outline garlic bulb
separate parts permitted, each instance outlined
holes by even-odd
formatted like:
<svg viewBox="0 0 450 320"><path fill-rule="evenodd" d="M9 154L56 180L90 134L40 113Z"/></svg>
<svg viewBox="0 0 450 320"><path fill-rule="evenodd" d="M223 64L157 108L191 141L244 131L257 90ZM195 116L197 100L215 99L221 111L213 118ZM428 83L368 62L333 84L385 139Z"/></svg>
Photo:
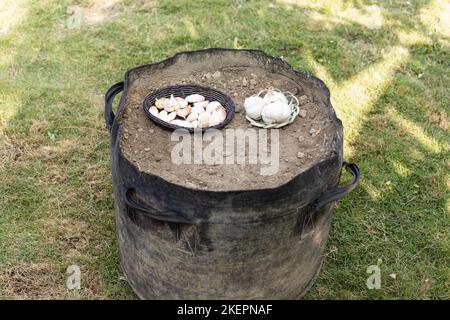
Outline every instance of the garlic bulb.
<svg viewBox="0 0 450 320"><path fill-rule="evenodd" d="M281 92L273 90L268 90L263 99L265 104L267 104L275 102L281 102L287 104L288 104L288 101L285 95Z"/></svg>
<svg viewBox="0 0 450 320"><path fill-rule="evenodd" d="M263 108L265 104L262 98L258 96L252 96L245 99L244 106L246 113L249 117L255 120L259 120L261 117L261 113Z"/></svg>
<svg viewBox="0 0 450 320"><path fill-rule="evenodd" d="M291 107L287 104L289 103L279 102L273 102L268 104L263 108L263 109L261 114L262 118L265 123L282 123L288 120L291 114Z"/></svg>

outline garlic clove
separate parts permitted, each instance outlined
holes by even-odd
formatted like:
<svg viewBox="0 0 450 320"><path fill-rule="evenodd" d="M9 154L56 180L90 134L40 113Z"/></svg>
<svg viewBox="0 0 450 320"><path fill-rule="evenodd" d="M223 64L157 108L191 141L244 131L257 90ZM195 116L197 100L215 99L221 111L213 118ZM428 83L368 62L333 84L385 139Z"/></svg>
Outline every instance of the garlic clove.
<svg viewBox="0 0 450 320"><path fill-rule="evenodd" d="M190 122L184 120L176 119L174 121L173 119L170 123L181 127L185 127L189 128L193 126L192 125Z"/></svg>
<svg viewBox="0 0 450 320"><path fill-rule="evenodd" d="M178 111L181 108L179 103L177 99L172 94L169 100L170 102L171 103L165 105L164 110L168 112L169 113L174 111Z"/></svg>
<svg viewBox="0 0 450 320"><path fill-rule="evenodd" d="M184 99L180 97L175 97L175 99L179 107L179 109L180 109L184 108L188 106L188 102Z"/></svg>
<svg viewBox="0 0 450 320"><path fill-rule="evenodd" d="M192 108L189 106L186 107L177 111L177 115L183 118L185 118L192 112Z"/></svg>
<svg viewBox="0 0 450 320"><path fill-rule="evenodd" d="M180 125L180 122L183 121L179 119L175 119L171 121L170 122L170 123L176 125Z"/></svg>
<svg viewBox="0 0 450 320"><path fill-rule="evenodd" d="M177 115L177 114L174 110L174 112L169 113L167 117L167 120L165 121L169 122L175 119Z"/></svg>
<svg viewBox="0 0 450 320"><path fill-rule="evenodd" d="M195 120L191 122L191 124L193 128L197 128L198 126L198 122L199 124L198 120Z"/></svg>
<svg viewBox="0 0 450 320"><path fill-rule="evenodd" d="M155 99L155 106L159 109L164 109L166 107L170 107L171 105L170 99L166 98Z"/></svg>
<svg viewBox="0 0 450 320"><path fill-rule="evenodd" d="M192 122L198 119L198 115L199 115L198 113L193 111L194 112L192 112L187 116L186 120L190 122Z"/></svg>
<svg viewBox="0 0 450 320"><path fill-rule="evenodd" d="M219 101L213 101L209 103L206 108L206 112L208 113L212 113L218 109L219 107L223 107L222 106Z"/></svg>
<svg viewBox="0 0 450 320"><path fill-rule="evenodd" d="M198 126L201 128L207 128L209 125L209 120L211 116L211 114L206 112L201 114L198 117Z"/></svg>
<svg viewBox="0 0 450 320"><path fill-rule="evenodd" d="M212 113L209 119L208 125L209 127L218 125L219 124L222 122L222 118L220 113L216 111Z"/></svg>
<svg viewBox="0 0 450 320"><path fill-rule="evenodd" d="M181 120L179 125L183 127L190 128L192 127L192 124L190 122L183 120Z"/></svg>
<svg viewBox="0 0 450 320"><path fill-rule="evenodd" d="M207 100L203 101L193 103L194 108L195 107L198 106L205 108L209 103L209 101Z"/></svg>
<svg viewBox="0 0 450 320"><path fill-rule="evenodd" d="M192 94L188 96L185 99L187 102L192 103L203 101L205 100L205 97L199 94Z"/></svg>
<svg viewBox="0 0 450 320"><path fill-rule="evenodd" d="M199 106L194 104L194 106L192 108L192 112L195 112L199 114L206 112L203 106Z"/></svg>
<svg viewBox="0 0 450 320"><path fill-rule="evenodd" d="M162 110L159 114L158 116L162 121L166 121L167 123L167 118L168 114L166 110Z"/></svg>
<svg viewBox="0 0 450 320"><path fill-rule="evenodd" d="M247 115L251 118L255 120L259 120L261 117L261 113L263 108L265 104L263 98L256 96L253 96L246 98L244 102L244 107Z"/></svg>
<svg viewBox="0 0 450 320"><path fill-rule="evenodd" d="M227 114L226 111L224 107L221 107L217 109L213 114L217 114L217 116L220 121L220 123L224 121L226 117Z"/></svg>
<svg viewBox="0 0 450 320"><path fill-rule="evenodd" d="M149 112L156 117L158 117L159 112L157 107L155 106L153 106L149 108Z"/></svg>

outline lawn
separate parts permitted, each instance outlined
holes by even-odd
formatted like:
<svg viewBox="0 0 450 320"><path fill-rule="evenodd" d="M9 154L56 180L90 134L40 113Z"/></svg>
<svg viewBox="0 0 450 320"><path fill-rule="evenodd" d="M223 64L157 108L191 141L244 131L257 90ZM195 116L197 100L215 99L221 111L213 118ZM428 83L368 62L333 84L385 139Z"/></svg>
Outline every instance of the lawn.
<svg viewBox="0 0 450 320"><path fill-rule="evenodd" d="M0 4L0 298L88 298L111 299L136 298L120 273L115 227L108 137L103 118L103 95L108 87L121 79L128 68L162 59L181 51L215 47L248 48L260 49L274 56L282 56L298 70L315 74L329 86L333 104L345 128L345 158L359 165L363 174L360 187L336 206L323 269L306 299L450 299L450 136L449 132L450 98L450 4L446 1L370 1L356 0L202 1L84 0L44 1L2 0ZM66 290L66 268L73 263L81 267L81 290ZM367 267L377 263L381 270L381 289L372 291L366 287ZM79 28L67 22L69 5L78 5L83 19Z"/></svg>

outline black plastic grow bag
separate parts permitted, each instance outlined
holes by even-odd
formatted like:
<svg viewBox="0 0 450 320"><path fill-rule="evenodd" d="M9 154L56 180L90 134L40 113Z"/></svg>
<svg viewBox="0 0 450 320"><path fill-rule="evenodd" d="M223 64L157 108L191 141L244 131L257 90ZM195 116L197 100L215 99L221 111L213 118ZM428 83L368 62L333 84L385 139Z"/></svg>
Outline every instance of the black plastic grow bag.
<svg viewBox="0 0 450 320"><path fill-rule="evenodd" d="M207 55L217 55L240 52L253 56L257 60L288 64L258 51L248 50L209 49L200 51L181 53L164 61L126 71L125 82L116 83L107 91L105 101L105 121L111 135L111 153L117 227L122 268L128 281L139 297L147 299L294 299L303 296L312 284L321 267L324 250L328 236L333 203L352 191L358 183L360 175L357 165L342 162L342 132L335 135L337 151L278 188L221 192L192 189L171 183L156 175L142 172L123 155L120 144L121 126L112 110L112 102L117 94L124 90L118 109L118 114L123 113L131 74L135 78L147 68L162 68L180 58L202 59ZM329 91L322 81L310 75L292 71L301 79L313 82L327 98L328 108L332 108L329 98ZM353 180L345 186L338 185L342 166L353 175ZM339 119L335 118L338 128L342 131Z"/></svg>

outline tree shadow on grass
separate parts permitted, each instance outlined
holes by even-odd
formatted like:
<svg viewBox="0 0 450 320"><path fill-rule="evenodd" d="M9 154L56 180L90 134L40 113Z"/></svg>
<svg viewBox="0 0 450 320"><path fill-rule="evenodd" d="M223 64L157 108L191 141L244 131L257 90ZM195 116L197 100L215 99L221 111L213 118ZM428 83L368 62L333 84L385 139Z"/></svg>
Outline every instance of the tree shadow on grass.
<svg viewBox="0 0 450 320"><path fill-rule="evenodd" d="M356 138L350 141L350 160L359 164L363 173L362 185L337 207L328 255L322 275L308 297L313 298L339 297L346 298L394 298L449 299L447 285L450 281L448 269L450 253L450 222L447 204L450 194L447 181L449 173L446 163L449 151L448 126L440 122L432 123L429 112L439 112L448 119L448 115L444 109L448 100L435 101L433 96L447 87L438 84L442 79L438 70L429 70L424 81L417 78L415 61L424 59L423 52L433 51L436 55L433 68L443 71L449 69L444 65L449 53L434 42L428 45L411 46L409 59L396 69L392 80L373 105ZM382 290L371 290L365 288L366 279L369 275L365 273L367 266L377 263L378 259L382 259Z"/></svg>
<svg viewBox="0 0 450 320"><path fill-rule="evenodd" d="M386 59L385 52L400 43L399 31L412 30L422 33L424 26L411 19L428 1L417 4L404 17L398 12L390 13L391 5L380 4L385 24L375 30L345 16L337 20L325 10L279 5L271 7L265 2L214 3L214 9L205 3L196 3L193 10L187 2L165 1L152 13L126 10L101 24L70 31L58 25L65 20L65 8L30 8L30 17L42 14L47 18L38 21L39 29L29 28L30 21L21 26L26 32L17 46L17 55L12 58L18 69L14 81L6 82L20 94L20 108L7 124L5 132L20 144L25 144L23 155L8 160L6 174L13 178L5 180L5 189L9 196L1 201L8 208L13 208L3 220L5 224L16 223L27 250L35 248L36 241L27 242L25 235L28 222L22 212L32 212L42 228L28 229L31 234L48 241L35 259L46 259L64 269L63 263L78 262L86 267L89 274L100 274L100 283L93 284L100 296L119 297L133 297L120 277L114 226L107 133L103 129L103 93L109 85L121 79L125 70L134 66L159 60L180 51L200 49L207 47L241 47L262 49L272 55L283 56L298 69L316 74L316 64L321 65L336 89L346 83L352 84L358 76ZM448 253L448 236L442 227L449 227L445 215L445 178L441 171L445 160L443 150L448 133L440 127L445 116L446 98L438 73L449 69L439 64L430 66L428 60L448 62L448 54L431 35L426 37L432 44L405 45L409 51L407 61L394 69L393 80L379 91L362 116L362 124L348 143L347 157L360 165L363 173L363 185L338 205L324 270L308 297L314 298L417 297L415 290L419 285L422 297L444 297L443 282L449 278L444 272ZM73 258L60 248L51 249L61 238L47 239L47 221L56 217L63 217L85 222L89 225L90 246ZM368 292L365 288L365 268L382 257L384 291ZM30 193L42 200L16 203L15 199L29 198ZM353 6L364 14L365 2L353 1ZM4 246L12 246L13 232L10 228ZM398 280L390 280L388 273L398 273ZM64 141L76 141L75 145L64 148ZM437 122L432 122L434 112L439 114ZM343 106L335 105L338 113L344 111ZM14 259L20 262L24 254L18 254ZM118 5L128 6L126 1L117 1ZM64 236L62 242L71 242Z"/></svg>

